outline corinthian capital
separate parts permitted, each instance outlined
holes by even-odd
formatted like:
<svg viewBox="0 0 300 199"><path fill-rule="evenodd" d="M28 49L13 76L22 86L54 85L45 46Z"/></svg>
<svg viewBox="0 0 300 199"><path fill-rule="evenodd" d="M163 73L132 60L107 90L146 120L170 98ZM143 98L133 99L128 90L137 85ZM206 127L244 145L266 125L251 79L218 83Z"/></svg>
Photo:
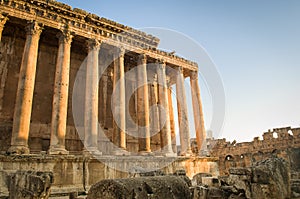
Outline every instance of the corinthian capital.
<svg viewBox="0 0 300 199"><path fill-rule="evenodd" d="M87 39L87 43L88 49L89 51L98 50L100 49L101 41L97 39L89 39L88 41Z"/></svg>
<svg viewBox="0 0 300 199"><path fill-rule="evenodd" d="M147 64L147 56L144 54L140 54L138 57L139 63L142 64Z"/></svg>
<svg viewBox="0 0 300 199"><path fill-rule="evenodd" d="M68 30L64 30L64 31L58 33L57 36L59 39L59 43L64 43L71 44L73 36L74 36L74 33Z"/></svg>
<svg viewBox="0 0 300 199"><path fill-rule="evenodd" d="M191 71L190 76L191 79L196 80L198 79L198 75L197 71Z"/></svg>
<svg viewBox="0 0 300 199"><path fill-rule="evenodd" d="M28 24L25 28L27 36L28 35L40 35L43 29L43 25L38 23L35 21L31 22L28 22Z"/></svg>

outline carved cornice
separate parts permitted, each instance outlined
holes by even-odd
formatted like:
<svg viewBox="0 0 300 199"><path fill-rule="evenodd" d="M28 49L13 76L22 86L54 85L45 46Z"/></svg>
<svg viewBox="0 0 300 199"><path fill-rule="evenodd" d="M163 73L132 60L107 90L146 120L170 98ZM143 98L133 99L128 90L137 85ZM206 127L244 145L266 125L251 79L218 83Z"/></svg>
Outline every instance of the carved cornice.
<svg viewBox="0 0 300 199"><path fill-rule="evenodd" d="M52 20L53 22L62 23L67 23L72 27L81 29L96 34L119 41L129 43L132 45L147 48L158 47L159 39L153 36L115 22L99 16L87 12L77 8L72 9L72 7L62 3L52 0L20 0L16 1L12 0L0 0L0 6L13 9L26 13L25 17L30 15ZM19 13L13 13L12 16L14 16Z"/></svg>
<svg viewBox="0 0 300 199"><path fill-rule="evenodd" d="M166 63L175 66L181 66L190 70L196 71L198 67L197 63L190 61L167 52L162 51L157 49L159 39L153 36L118 23L96 15L88 13L83 10L71 7L53 0L17 0L19 1L11 0L0 0L0 9L2 13L6 13L11 17L29 20L35 19L38 22L50 27L57 29L61 29L63 24L68 27L68 30L75 33L76 35L87 38L97 38L110 45L115 46L122 44L126 50L135 52L138 54L145 54L147 57L157 59L164 59Z"/></svg>

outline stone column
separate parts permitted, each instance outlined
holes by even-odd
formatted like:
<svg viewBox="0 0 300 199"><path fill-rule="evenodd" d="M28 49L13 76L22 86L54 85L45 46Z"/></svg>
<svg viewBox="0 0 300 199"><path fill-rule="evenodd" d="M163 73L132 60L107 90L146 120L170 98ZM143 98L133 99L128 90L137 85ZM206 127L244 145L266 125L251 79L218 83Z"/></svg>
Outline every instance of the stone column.
<svg viewBox="0 0 300 199"><path fill-rule="evenodd" d="M175 132L174 112L173 107L172 96L172 92L171 85L168 85L168 99L170 120L171 134L172 144L173 152L177 154L176 135Z"/></svg>
<svg viewBox="0 0 300 199"><path fill-rule="evenodd" d="M32 22L26 26L26 40L22 58L19 77L17 94L16 99L14 113L13 126L12 133L11 146L9 149L9 153L24 154L29 154L28 141L29 131L30 125L30 121L32 109L33 94L35 81L37 60L39 44L40 35L42 31L42 27L36 22Z"/></svg>
<svg viewBox="0 0 300 199"><path fill-rule="evenodd" d="M1 112L3 108L3 103L4 91L7 77L8 73L8 61L6 61L2 56L2 61L1 59L0 63L4 61L4 62L3 66L1 63L0 71L1 75L0 76L0 112ZM4 28L5 24L8 19L8 18L0 14L0 48L2 48L2 43L1 39L2 37L2 32ZM2 114L0 113L0 119L2 118Z"/></svg>
<svg viewBox="0 0 300 199"><path fill-rule="evenodd" d="M117 148L114 152L115 155L124 155L126 148L126 135L125 131L126 127L125 104L125 88L124 63L125 49L123 48L119 48L117 53L114 53L114 82L113 80L114 92L113 104L114 112L114 121L113 132L114 130L113 137L113 142L117 147ZM115 86L118 84L118 87Z"/></svg>
<svg viewBox="0 0 300 199"><path fill-rule="evenodd" d="M142 155L147 154L151 152L150 141L149 117L149 106L147 78L147 62L146 55L143 54L139 56L137 72L137 77L139 88L138 86L137 93L137 107L138 121L139 143L139 153Z"/></svg>
<svg viewBox="0 0 300 199"><path fill-rule="evenodd" d="M203 114L202 103L200 93L200 88L198 82L198 74L196 71L192 71L191 73L190 80L191 89L192 99L193 108L194 118L195 127L197 144L199 152L201 151L199 150L206 150L206 133L204 123L204 118Z"/></svg>
<svg viewBox="0 0 300 199"><path fill-rule="evenodd" d="M160 150L162 145L158 145L158 143L162 143L160 142L161 138L160 134L159 115L159 110L157 105L158 103L158 92L157 77L155 76L151 77L151 80L149 76L148 75L148 80L149 84L148 83L149 101L149 108L150 112L149 117L150 126L151 144L151 151L159 154L160 155L161 154ZM150 79L151 82L149 82Z"/></svg>
<svg viewBox="0 0 300 199"><path fill-rule="evenodd" d="M180 137L181 151L180 155L187 156L192 154L190 142L189 122L188 119L188 112L186 99L186 95L184 83L184 78L182 66L178 68L178 73L176 79L176 89L177 105L178 113L179 129Z"/></svg>
<svg viewBox="0 0 300 199"><path fill-rule="evenodd" d="M57 35L59 40L58 54L57 58L55 79L54 86L54 93L53 98L52 113L51 134L49 154L68 154L68 152L65 148L65 140L67 119L68 105L68 99L69 79L70 61L71 47L72 37L73 37L69 31L64 31L66 32L61 32Z"/></svg>
<svg viewBox="0 0 300 199"><path fill-rule="evenodd" d="M163 155L168 156L173 156L175 155L172 149L171 129L170 124L169 104L168 99L168 92L166 76L166 66L165 62L160 62L158 65L157 69L158 89L159 96L158 101L161 107L160 106L159 113L160 122L161 134L161 141L163 145L162 151Z"/></svg>
<svg viewBox="0 0 300 199"><path fill-rule="evenodd" d="M0 43L1 41L2 36L2 32L4 28L4 26L5 24L8 19L8 18L4 16L1 14L0 15Z"/></svg>
<svg viewBox="0 0 300 199"><path fill-rule="evenodd" d="M88 47L88 52L86 72L86 81L85 104L85 113L84 126L85 136L84 145L85 149L84 150L84 154L102 155L102 154L98 149L98 91L98 86L99 80L98 75L99 77L98 70L99 70L98 57L101 43L95 39L91 39L87 41Z"/></svg>

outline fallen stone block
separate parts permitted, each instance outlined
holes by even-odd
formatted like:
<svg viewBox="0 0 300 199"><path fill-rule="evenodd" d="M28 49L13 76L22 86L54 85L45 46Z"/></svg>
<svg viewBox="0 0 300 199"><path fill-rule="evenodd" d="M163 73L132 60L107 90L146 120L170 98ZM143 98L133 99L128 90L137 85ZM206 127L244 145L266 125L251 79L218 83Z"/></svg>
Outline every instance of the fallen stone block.
<svg viewBox="0 0 300 199"><path fill-rule="evenodd" d="M191 183L189 179L185 176L157 176L153 177L145 177L135 178L119 179L103 180L95 184L90 188L87 199L131 199L133 198L138 199L155 198L172 199L177 198L192 199L192 195L189 189Z"/></svg>
<svg viewBox="0 0 300 199"><path fill-rule="evenodd" d="M17 172L11 175L9 179L9 191L10 199L48 199L50 194L50 189L51 185L53 182L53 174L50 172L45 172L25 171L17 171Z"/></svg>

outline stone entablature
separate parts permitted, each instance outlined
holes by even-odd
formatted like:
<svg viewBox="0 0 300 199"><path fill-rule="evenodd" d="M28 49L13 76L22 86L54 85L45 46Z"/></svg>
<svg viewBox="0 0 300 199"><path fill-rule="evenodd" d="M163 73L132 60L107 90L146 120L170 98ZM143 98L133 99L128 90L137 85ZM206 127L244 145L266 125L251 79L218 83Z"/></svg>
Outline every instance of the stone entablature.
<svg viewBox="0 0 300 199"><path fill-rule="evenodd" d="M158 47L159 39L153 36L129 27L99 16L92 14L80 9L76 8L72 9L72 7L68 5L52 0L47 1L43 0L26 1L26 0L17 1L7 0L0 0L1 6L7 7L1 11L12 16L18 17L19 14L24 14L22 17L23 19L28 17L31 21L33 15L37 17L37 19L44 19L44 22L48 22L47 19L52 21L52 25L49 27L55 26L59 26L62 24L66 24L75 30L79 30L80 29L92 35L96 33L108 38L117 39L117 34L121 33L128 39L133 39L132 44L142 47ZM10 13L10 9L14 9L14 14ZM128 43L132 43L129 40Z"/></svg>
<svg viewBox="0 0 300 199"><path fill-rule="evenodd" d="M29 1L23 0L16 1L10 0L0 0L1 15L23 19L30 21L35 20L39 23L41 23L46 26L61 30L67 29L76 35L88 38L96 38L110 45L119 46L121 45L128 50L138 53L143 53L150 57L157 59L163 59L167 62L173 65L177 65L197 72L197 63L185 59L157 49L159 43L159 39L153 36L110 20L87 12L77 8L72 9L72 7L56 1L34 0Z"/></svg>

